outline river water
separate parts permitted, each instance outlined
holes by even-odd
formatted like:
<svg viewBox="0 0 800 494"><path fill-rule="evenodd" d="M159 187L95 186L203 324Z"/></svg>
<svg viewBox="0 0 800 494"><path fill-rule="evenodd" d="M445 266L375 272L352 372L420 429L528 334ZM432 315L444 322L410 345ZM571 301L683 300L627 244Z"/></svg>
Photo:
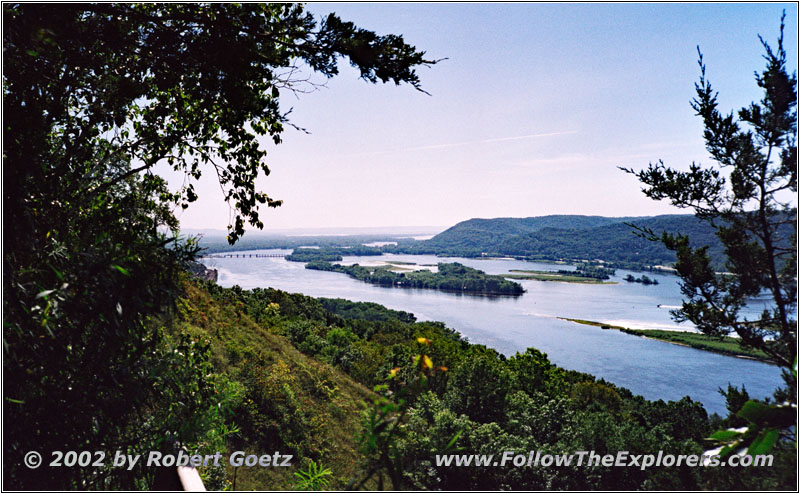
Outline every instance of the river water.
<svg viewBox="0 0 800 494"><path fill-rule="evenodd" d="M730 385L745 386L752 397L768 397L782 382L779 367L750 360L726 356L562 320L558 317L591 320L633 328L693 330L692 324L672 322L669 310L682 304L677 277L671 275L647 274L659 281L658 285L645 286L621 280L630 272L620 269L610 281L619 281L614 285L584 284L527 280L519 281L527 291L520 297L488 297L448 293L433 290L381 287L361 282L341 273L306 270L303 263L290 262L280 258L213 258L202 262L219 270L219 285L227 287L238 285L243 288L268 287L313 296L375 302L390 308L414 313L418 320L440 320L475 343L484 344L510 356L532 346L548 354L551 361L561 367L589 373L626 388L651 400L677 400L687 395L703 404L710 413L726 414L725 400L717 391ZM372 264L378 259L426 264L457 262L494 274L508 273L511 269L558 270L572 267L505 259L440 258L424 255L385 255L378 257L345 257L341 264ZM289 253L283 250L262 250L238 253ZM759 313L765 302L753 301L752 310Z"/></svg>

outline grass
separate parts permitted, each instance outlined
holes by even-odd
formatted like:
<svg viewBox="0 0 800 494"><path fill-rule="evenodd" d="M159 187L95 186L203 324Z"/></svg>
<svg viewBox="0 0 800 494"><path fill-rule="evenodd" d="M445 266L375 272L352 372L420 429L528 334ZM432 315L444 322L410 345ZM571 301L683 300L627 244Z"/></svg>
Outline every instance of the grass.
<svg viewBox="0 0 800 494"><path fill-rule="evenodd" d="M600 327L603 329L608 329L623 330L634 331L621 326L611 325L594 321L579 319L568 318L558 317L560 319L580 324Z"/></svg>
<svg viewBox="0 0 800 494"><path fill-rule="evenodd" d="M407 272L414 271L413 269L401 267L394 266L390 266L386 268L387 270L394 272Z"/></svg>
<svg viewBox="0 0 800 494"><path fill-rule="evenodd" d="M505 274L502 276L509 279L520 280L555 281L572 283L593 284L617 284L617 282L604 281L593 278L582 277L549 271L527 270L511 270L511 273L525 273L523 274Z"/></svg>
<svg viewBox="0 0 800 494"><path fill-rule="evenodd" d="M257 361L266 373L286 372L287 387L276 389L277 397L282 393L289 393L300 408L296 410L309 425L301 441L303 450L315 452L316 459L332 470L331 489L343 489L349 480L358 474L361 461L356 438L361 429L361 414L375 398L373 392L327 364L302 354L286 338L255 322L233 304L224 304L216 301L208 292L190 282L186 288L186 296L181 300L180 309L183 329L196 337L210 341L214 371L235 380L239 377L241 364L246 360ZM298 468L304 468L308 458L299 458L296 454L290 468L238 468L236 475L236 490L291 490L296 480L293 474ZM271 453L278 449L282 453L293 453L285 444L252 444L229 446L228 454L237 449L247 450L249 454ZM233 467L227 466L230 479L234 476Z"/></svg>
<svg viewBox="0 0 800 494"><path fill-rule="evenodd" d="M600 327L604 329L612 329L636 336L651 338L670 343L722 354L744 358L749 358L769 363L773 363L767 354L760 350L749 348L743 348L740 341L736 338L730 337L715 337L700 333L684 331L674 331L650 329L633 329L586 320L567 318L558 318L581 324Z"/></svg>
<svg viewBox="0 0 800 494"><path fill-rule="evenodd" d="M405 271L414 271L414 269L412 268L401 266L394 265L394 263L387 263L387 265L385 266L379 266L382 268L388 269L388 270L396 272Z"/></svg>

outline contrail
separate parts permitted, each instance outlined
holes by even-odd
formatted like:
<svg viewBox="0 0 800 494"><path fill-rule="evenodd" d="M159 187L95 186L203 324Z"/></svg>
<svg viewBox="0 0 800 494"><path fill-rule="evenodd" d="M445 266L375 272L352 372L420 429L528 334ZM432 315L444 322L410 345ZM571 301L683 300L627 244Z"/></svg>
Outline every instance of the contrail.
<svg viewBox="0 0 800 494"><path fill-rule="evenodd" d="M422 146L399 149L387 151L378 151L366 153L351 154L346 156L365 156L381 154L389 154L402 152L448 148L476 144L490 143L508 141L528 139L533 138L566 135L578 133L575 131L564 131L562 132L543 133L509 137L504 137L462 142Z"/></svg>

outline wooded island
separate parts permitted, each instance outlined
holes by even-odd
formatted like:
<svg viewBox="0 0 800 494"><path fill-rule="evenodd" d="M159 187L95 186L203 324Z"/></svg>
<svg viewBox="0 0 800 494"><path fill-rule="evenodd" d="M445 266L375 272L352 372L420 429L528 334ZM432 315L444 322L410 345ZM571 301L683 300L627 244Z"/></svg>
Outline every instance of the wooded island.
<svg viewBox="0 0 800 494"><path fill-rule="evenodd" d="M357 264L350 266L344 266L323 261L314 261L305 265L307 269L345 273L352 277L372 284L388 286L397 286L409 288L423 288L459 292L492 295L520 295L525 291L519 283L506 280L502 276L488 275L484 272L458 263L438 263L438 271L434 273L428 270L397 273L392 271L390 266L365 267Z"/></svg>

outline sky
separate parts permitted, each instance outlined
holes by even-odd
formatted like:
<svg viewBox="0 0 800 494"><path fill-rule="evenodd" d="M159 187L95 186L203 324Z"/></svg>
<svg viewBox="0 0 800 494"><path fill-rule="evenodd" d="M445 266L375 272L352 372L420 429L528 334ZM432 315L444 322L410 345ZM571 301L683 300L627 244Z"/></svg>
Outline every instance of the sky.
<svg viewBox="0 0 800 494"><path fill-rule="evenodd" d="M736 110L761 97L753 75L765 67L758 35L776 46L782 9L787 11L785 42L791 72L797 69L797 5L784 3L676 4L415 4L311 3L307 9L321 17L330 12L380 34L398 33L432 59L445 59L431 67L417 69L426 95L407 85L367 84L347 62L340 63L340 75L331 79L311 77L326 86L308 94L282 93L282 109L292 108L291 120L309 134L287 127L280 146L264 140L271 175L257 180L258 188L285 205L262 211L265 230L394 226L449 226L469 218L520 217L560 214L631 216L688 212L645 197L636 178L619 170L618 166L640 169L660 159L668 166L684 170L693 162L712 165L702 139L702 123L689 106L698 77L697 46L702 51L710 80L724 111ZM179 215L183 229L226 229L231 217L212 172L206 174L196 186L200 199ZM178 186L183 179L172 175L169 183Z"/></svg>

